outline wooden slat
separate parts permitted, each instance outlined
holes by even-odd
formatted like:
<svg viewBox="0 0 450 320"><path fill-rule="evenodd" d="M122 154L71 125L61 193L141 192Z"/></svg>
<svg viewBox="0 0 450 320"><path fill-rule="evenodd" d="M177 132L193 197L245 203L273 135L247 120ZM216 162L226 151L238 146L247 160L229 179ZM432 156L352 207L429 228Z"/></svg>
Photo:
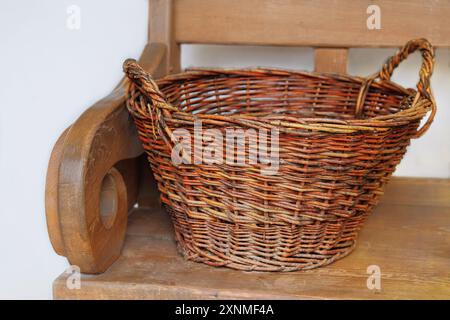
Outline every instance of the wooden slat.
<svg viewBox="0 0 450 320"><path fill-rule="evenodd" d="M380 47L401 46L412 38L427 37L434 46L450 46L450 25L447 20L450 15L450 1L396 0L379 0L375 2L366 0L353 1L343 0L215 0L175 0L175 38L178 43L204 43L304 46L323 47ZM381 30L369 30L367 26L368 13L366 8L374 3L381 8Z"/></svg>
<svg viewBox="0 0 450 320"><path fill-rule="evenodd" d="M166 69L166 74L177 73L180 71L181 57L180 45L175 40L174 35L173 4L173 0L149 0L149 24L148 35L149 43L162 43L166 45L167 52Z"/></svg>
<svg viewBox="0 0 450 320"><path fill-rule="evenodd" d="M344 48L317 48L314 50L315 62L315 72L334 73L347 74L347 63L348 49Z"/></svg>
<svg viewBox="0 0 450 320"><path fill-rule="evenodd" d="M66 288L67 274L63 274L54 281L54 298L59 299L248 299L414 299L448 299L450 295L450 207L401 205L382 201L361 231L356 249L348 256L328 266L308 271L280 273L243 272L222 268L209 267L203 264L185 261L177 252L170 220L165 212L160 209L139 209L131 215L123 254L107 272L96 276L82 276L80 290L70 290ZM410 184L394 179L385 196L400 194L409 199L431 196L427 201L433 204L434 198L441 204L440 195L449 186L438 180L435 186L431 180L420 181L412 179ZM371 265L378 265L381 270L381 291L372 291L367 288L367 268ZM433 198L432 191L437 191L438 196ZM424 196L418 196L419 190Z"/></svg>

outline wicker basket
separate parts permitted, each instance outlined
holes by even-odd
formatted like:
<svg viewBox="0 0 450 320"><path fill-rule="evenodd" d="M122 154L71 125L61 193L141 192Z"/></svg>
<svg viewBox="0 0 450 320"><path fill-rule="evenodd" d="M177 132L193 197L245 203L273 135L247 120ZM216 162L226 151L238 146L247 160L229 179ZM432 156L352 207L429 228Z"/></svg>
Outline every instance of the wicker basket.
<svg viewBox="0 0 450 320"><path fill-rule="evenodd" d="M179 249L186 258L215 266L224 266L241 270L288 271L313 268L326 265L350 253L354 246L358 231L382 194L382 189L402 158L411 139L422 135L432 123L436 109L429 82L434 62L433 48L427 40L417 39L409 42L382 67L381 71L367 78L333 74L323 74L270 69L229 70L217 69L193 69L155 81L132 59L125 61L124 70L130 81L127 97L127 106L134 119L165 205L173 221ZM218 132L225 136L232 129L240 129L253 134L259 130L278 133L277 140L271 135L266 144L267 149L277 142L279 163L276 173L263 172L263 162L239 162L207 163L199 161L188 152L192 141L180 143L179 131L193 135L200 120L203 132ZM417 90L406 89L390 81L391 74L400 62L417 49L421 51L423 60ZM235 147L229 155L247 159L252 149ZM173 163L173 152L178 146L183 163ZM431 110L428 121L419 129L420 121ZM200 141L202 148L208 144Z"/></svg>

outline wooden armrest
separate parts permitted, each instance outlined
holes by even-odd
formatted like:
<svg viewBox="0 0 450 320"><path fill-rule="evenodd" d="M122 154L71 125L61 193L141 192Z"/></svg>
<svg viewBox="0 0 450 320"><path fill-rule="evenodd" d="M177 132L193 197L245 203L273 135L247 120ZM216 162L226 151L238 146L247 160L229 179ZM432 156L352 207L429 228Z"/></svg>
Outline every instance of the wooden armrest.
<svg viewBox="0 0 450 320"><path fill-rule="evenodd" d="M135 204L137 189L133 189L128 175L129 167L124 160L138 157L143 151L137 136L137 131L129 114L124 105L127 80L123 79L112 93L85 111L72 126L65 130L55 145L49 163L46 186L46 213L48 230L53 247L58 254L66 256L72 265L76 265L85 273L99 273L104 271L118 258L124 239L129 206ZM141 65L156 78L163 76L166 71L166 46L157 42L146 46L140 60Z"/></svg>

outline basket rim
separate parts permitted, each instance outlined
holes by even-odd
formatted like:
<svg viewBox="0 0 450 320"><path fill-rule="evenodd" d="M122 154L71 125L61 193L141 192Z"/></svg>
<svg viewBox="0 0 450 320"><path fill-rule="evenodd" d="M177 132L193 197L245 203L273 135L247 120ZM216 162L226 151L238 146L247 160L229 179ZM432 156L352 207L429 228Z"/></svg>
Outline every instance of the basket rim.
<svg viewBox="0 0 450 320"><path fill-rule="evenodd" d="M391 128L408 124L421 119L431 110L432 102L426 98L419 95L417 90L410 88L406 88L393 81L377 79L369 86L382 90L390 90L409 97L414 97L414 101L405 109L391 114L359 119L333 119L324 117L302 118L283 115L266 118L243 114L229 115L194 114L181 110L167 101L163 107L170 113L169 123L171 117L182 118L187 121L201 120L206 122L211 121L219 121L233 125L238 124L242 126L258 128L264 127L270 129L275 127L284 131L289 131L303 129L333 133L351 133L359 131L387 131ZM258 67L254 68L194 68L188 68L183 72L167 75L155 81L161 89L180 81L190 81L207 77L222 76L246 76L250 78L256 78L273 76L286 77L298 76L319 79L332 79L336 81L360 84L362 86L367 79L359 76L343 74L302 71L279 68ZM151 114L143 110L134 110L147 119Z"/></svg>

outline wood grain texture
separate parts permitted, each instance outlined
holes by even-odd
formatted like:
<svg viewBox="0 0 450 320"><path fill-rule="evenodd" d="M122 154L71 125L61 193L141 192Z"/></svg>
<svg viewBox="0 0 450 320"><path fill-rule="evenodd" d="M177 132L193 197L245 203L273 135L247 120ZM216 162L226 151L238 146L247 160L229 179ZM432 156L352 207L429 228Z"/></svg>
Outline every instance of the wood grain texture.
<svg viewBox="0 0 450 320"><path fill-rule="evenodd" d="M450 207L450 179L444 179L420 178L396 177L386 186L385 194L382 199L383 203L388 204L433 207Z"/></svg>
<svg viewBox="0 0 450 320"><path fill-rule="evenodd" d="M140 175L140 171L139 162L140 157L135 157L137 158L132 158L123 160L118 162L114 166L120 173L123 178L126 185L127 199L128 206L128 210L131 210L134 205L136 204L139 192Z"/></svg>
<svg viewBox="0 0 450 320"><path fill-rule="evenodd" d="M336 73L345 74L347 73L347 69L348 49L344 48L317 48L314 50L315 68L315 72L328 73Z"/></svg>
<svg viewBox="0 0 450 320"><path fill-rule="evenodd" d="M66 255L71 264L77 264L83 272L93 273L102 272L119 256L125 233L128 209L137 199L137 174L133 174L133 164L117 163L123 160L138 157L143 151L134 125L124 105L126 81L122 80L112 93L85 111L71 127L57 145L50 160L47 188L48 197L47 214L50 218L48 231L57 252ZM117 191L116 200L118 201L116 218L111 227L107 228L101 220L100 209L100 194L103 180L108 174L114 180ZM145 68L158 78L166 73L163 64L166 54L166 45L157 43L146 46L140 61ZM118 171L113 167L118 164Z"/></svg>
<svg viewBox="0 0 450 320"><path fill-rule="evenodd" d="M167 58L165 62L166 72L167 74L180 72L181 68L180 64L181 62L181 56L180 45L175 41L174 34L173 4L173 0L149 0L149 27L148 31L149 43L162 43L166 45L167 51Z"/></svg>
<svg viewBox="0 0 450 320"><path fill-rule="evenodd" d="M450 46L450 26L447 22L450 11L450 1L400 0L380 0L375 2L367 0L357 1L337 0L318 0L314 1L296 0L179 0L174 2L175 40L179 43L246 44L327 47L383 47L400 46L410 39L421 37L427 37L434 46ZM367 26L367 7L374 4L381 8L381 30L369 30Z"/></svg>
<svg viewBox="0 0 450 320"><path fill-rule="evenodd" d="M61 154L63 150L65 138L70 127L61 134L54 146L50 158L46 176L45 199L45 207L47 228L49 232L49 237L53 248L58 255L65 255L65 250L59 223L58 206L59 201L58 188L59 167L61 162Z"/></svg>
<svg viewBox="0 0 450 320"><path fill-rule="evenodd" d="M265 299L450 299L450 180L402 179L393 178L386 190L386 195L361 232L356 249L347 257L328 266L308 271L284 273L241 272L223 268L214 268L201 264L185 261L176 251L171 224L166 214L159 209L138 209L131 215L123 254L107 272L96 276L82 276L80 290L70 290L66 288L67 275L63 274L54 281L54 299ZM367 270L368 265L378 265L381 269L381 291L368 290L366 283L368 277ZM395 203L391 199L401 194L401 202ZM405 199L410 199L412 203L402 204Z"/></svg>

